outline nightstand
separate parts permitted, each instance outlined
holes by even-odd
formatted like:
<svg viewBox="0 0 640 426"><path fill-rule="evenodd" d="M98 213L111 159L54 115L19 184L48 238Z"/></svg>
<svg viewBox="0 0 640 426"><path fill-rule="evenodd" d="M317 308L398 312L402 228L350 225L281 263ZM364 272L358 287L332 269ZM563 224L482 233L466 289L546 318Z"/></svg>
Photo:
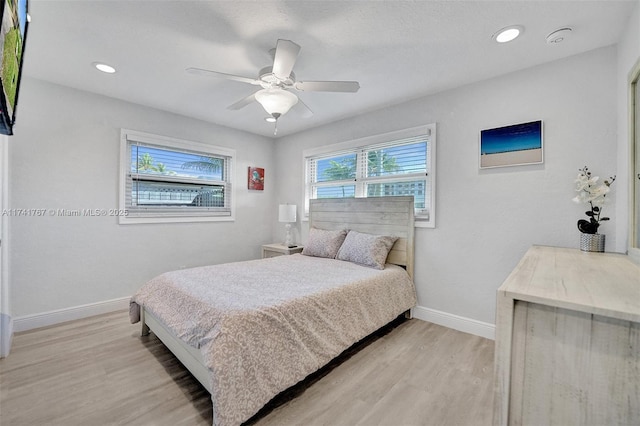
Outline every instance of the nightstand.
<svg viewBox="0 0 640 426"><path fill-rule="evenodd" d="M272 244L267 244L262 246L262 258L268 258L285 255L289 255L302 252L303 246L298 245L298 246L291 248L279 243L274 243Z"/></svg>

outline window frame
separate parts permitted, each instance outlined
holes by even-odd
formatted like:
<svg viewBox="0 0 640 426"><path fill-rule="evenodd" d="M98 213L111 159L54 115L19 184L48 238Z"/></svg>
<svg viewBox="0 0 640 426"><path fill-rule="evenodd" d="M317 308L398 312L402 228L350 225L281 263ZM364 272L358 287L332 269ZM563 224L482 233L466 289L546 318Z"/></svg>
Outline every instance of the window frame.
<svg viewBox="0 0 640 426"><path fill-rule="evenodd" d="M302 205L304 214L302 220L308 220L309 200L314 187L349 185L356 185L355 198L367 197L367 184L390 182L414 181L424 177L425 173L412 173L392 175L388 177L373 176L368 178L362 169L361 153L365 152L380 145L392 144L393 142L420 136L428 136L427 176L425 192L429 188L429 208L428 219L416 212L415 221L415 227L435 228L436 210L436 123L366 137L344 142L304 150L302 156L304 176L303 181ZM312 183L308 181L310 173L310 158L329 157L352 153L357 153L356 162L356 178L354 179Z"/></svg>
<svg viewBox="0 0 640 426"><path fill-rule="evenodd" d="M235 164L236 150L203 143L152 134L123 128L121 132L120 142L119 201L119 212L124 213L118 215L120 224L169 223L214 222L235 220L235 190L233 169ZM224 183L229 195L229 214L220 215L220 211L206 210L191 211L185 210L178 210L171 212L153 211L153 207L148 207L148 213L138 212L134 215L130 215L127 203L127 182L131 167L129 145L136 142L162 149L181 151L186 151L204 156L219 157L226 158L226 177L224 181L213 183L219 185ZM159 207L158 210L166 210L166 207Z"/></svg>

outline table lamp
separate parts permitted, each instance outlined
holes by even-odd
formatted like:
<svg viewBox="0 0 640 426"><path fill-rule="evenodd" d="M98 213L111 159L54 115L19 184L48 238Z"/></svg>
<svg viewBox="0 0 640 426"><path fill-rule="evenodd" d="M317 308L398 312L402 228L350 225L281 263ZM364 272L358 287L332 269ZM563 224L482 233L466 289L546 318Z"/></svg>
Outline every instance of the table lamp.
<svg viewBox="0 0 640 426"><path fill-rule="evenodd" d="M285 227L286 231L286 235L284 245L288 247L293 247L295 246L291 232L292 223L295 223L297 219L296 212L296 205L292 204L279 204L279 222L286 223Z"/></svg>

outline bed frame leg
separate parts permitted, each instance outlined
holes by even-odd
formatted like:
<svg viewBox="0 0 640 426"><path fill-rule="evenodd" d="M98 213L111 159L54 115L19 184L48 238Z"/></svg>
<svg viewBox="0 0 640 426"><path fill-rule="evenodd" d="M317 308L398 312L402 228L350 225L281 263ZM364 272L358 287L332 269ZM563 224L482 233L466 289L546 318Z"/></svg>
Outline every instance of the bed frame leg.
<svg viewBox="0 0 640 426"><path fill-rule="evenodd" d="M150 330L148 326L145 321L144 309L141 308L140 316L140 320L142 325L141 334L141 336L147 336L150 334Z"/></svg>
<svg viewBox="0 0 640 426"><path fill-rule="evenodd" d="M404 315L405 319L412 319L412 310L407 310L409 311L405 311Z"/></svg>

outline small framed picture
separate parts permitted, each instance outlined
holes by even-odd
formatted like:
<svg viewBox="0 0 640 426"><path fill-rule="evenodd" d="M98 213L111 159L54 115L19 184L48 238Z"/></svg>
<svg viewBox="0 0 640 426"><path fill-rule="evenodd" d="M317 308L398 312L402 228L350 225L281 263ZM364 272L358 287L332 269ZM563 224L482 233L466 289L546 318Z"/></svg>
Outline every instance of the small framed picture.
<svg viewBox="0 0 640 426"><path fill-rule="evenodd" d="M264 190L264 169L256 167L248 167L248 190Z"/></svg>
<svg viewBox="0 0 640 426"><path fill-rule="evenodd" d="M481 169L488 168L535 164L543 163L543 129L542 120L529 122L484 130L480 131L480 156L479 163Z"/></svg>

